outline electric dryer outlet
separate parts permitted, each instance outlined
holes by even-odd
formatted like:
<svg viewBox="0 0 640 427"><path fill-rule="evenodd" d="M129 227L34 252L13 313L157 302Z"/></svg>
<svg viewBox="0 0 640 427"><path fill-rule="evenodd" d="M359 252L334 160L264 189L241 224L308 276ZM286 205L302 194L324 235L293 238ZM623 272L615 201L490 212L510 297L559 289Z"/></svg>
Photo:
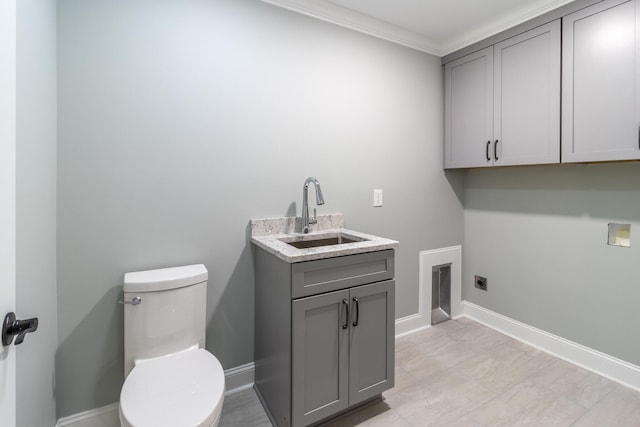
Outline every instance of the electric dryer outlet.
<svg viewBox="0 0 640 427"><path fill-rule="evenodd" d="M474 278L474 282L475 288L482 290L487 291L487 278L481 276L475 275Z"/></svg>

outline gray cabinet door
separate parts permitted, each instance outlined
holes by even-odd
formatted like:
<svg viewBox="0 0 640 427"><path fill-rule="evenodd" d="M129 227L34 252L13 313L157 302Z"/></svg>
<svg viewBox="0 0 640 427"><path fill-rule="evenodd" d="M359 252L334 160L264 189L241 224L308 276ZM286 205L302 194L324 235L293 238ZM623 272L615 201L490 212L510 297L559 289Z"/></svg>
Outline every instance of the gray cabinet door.
<svg viewBox="0 0 640 427"><path fill-rule="evenodd" d="M392 387L394 383L394 316L395 304L394 281L387 281L378 283L356 287L350 290L351 313L350 326L349 393L349 404L353 405L370 398Z"/></svg>
<svg viewBox="0 0 640 427"><path fill-rule="evenodd" d="M349 291L345 290L294 300L292 305L292 426L306 426L338 412L348 407L348 364L349 351L348 347L349 329L348 309ZM280 331L285 335L289 331Z"/></svg>
<svg viewBox="0 0 640 427"><path fill-rule="evenodd" d="M492 152L494 165L511 165L560 163L560 90L561 74L560 21L557 20L494 45L494 144Z"/></svg>
<svg viewBox="0 0 640 427"><path fill-rule="evenodd" d="M445 125L444 168L450 168L481 167L492 166L493 162L491 155L493 134L493 46L446 64L444 68L445 90Z"/></svg>
<svg viewBox="0 0 640 427"><path fill-rule="evenodd" d="M638 107L638 50L637 5L635 1L606 0L563 18L563 45L562 64L563 68L562 109L562 162L583 162L634 159L640 158Z"/></svg>

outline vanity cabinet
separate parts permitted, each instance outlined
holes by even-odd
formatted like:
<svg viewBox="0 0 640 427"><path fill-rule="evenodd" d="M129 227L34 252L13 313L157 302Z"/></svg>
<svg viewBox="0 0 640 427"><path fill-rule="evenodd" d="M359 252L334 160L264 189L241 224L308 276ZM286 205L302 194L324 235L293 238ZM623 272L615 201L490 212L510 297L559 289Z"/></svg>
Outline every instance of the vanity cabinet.
<svg viewBox="0 0 640 427"><path fill-rule="evenodd" d="M386 250L290 264L264 250L256 248L255 389L274 425L295 427L311 425L378 396L384 391L392 387L394 382L394 324L395 314L394 250Z"/></svg>
<svg viewBox="0 0 640 427"><path fill-rule="evenodd" d="M445 90L445 168L460 168L555 163L560 163L560 80L561 76L560 21L556 20L445 64L444 68Z"/></svg>
<svg viewBox="0 0 640 427"><path fill-rule="evenodd" d="M563 75L562 98L562 163L640 159L640 128L639 76L638 5L635 1L606 0L563 17L563 50L562 59Z"/></svg>

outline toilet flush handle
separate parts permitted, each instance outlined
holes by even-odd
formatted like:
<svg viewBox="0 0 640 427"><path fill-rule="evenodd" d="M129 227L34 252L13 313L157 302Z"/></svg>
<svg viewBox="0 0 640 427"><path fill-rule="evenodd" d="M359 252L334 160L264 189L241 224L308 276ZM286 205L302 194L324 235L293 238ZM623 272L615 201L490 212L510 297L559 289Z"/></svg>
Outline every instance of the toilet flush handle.
<svg viewBox="0 0 640 427"><path fill-rule="evenodd" d="M141 297L137 296L135 297L134 297L129 301L118 301L118 303L123 304L139 305L142 301Z"/></svg>

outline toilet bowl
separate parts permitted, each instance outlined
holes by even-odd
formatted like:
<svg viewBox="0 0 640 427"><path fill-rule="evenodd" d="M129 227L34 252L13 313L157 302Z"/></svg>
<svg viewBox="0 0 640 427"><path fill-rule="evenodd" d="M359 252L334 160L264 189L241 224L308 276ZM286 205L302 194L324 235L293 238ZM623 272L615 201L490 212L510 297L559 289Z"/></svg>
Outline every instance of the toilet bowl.
<svg viewBox="0 0 640 427"><path fill-rule="evenodd" d="M121 426L126 427L214 427L218 425L225 393L225 380L223 368L214 355L204 349L205 333L207 270L203 265L190 266L131 273L125 275L124 291L125 313L125 381L121 390L119 410Z"/></svg>
<svg viewBox="0 0 640 427"><path fill-rule="evenodd" d="M163 357L142 361L136 365L129 375L121 391L120 408L120 419L123 427L141 427L180 426L211 427L217 425L220 417L225 389L224 384L224 373L218 360L210 353L203 349L194 349Z"/></svg>

